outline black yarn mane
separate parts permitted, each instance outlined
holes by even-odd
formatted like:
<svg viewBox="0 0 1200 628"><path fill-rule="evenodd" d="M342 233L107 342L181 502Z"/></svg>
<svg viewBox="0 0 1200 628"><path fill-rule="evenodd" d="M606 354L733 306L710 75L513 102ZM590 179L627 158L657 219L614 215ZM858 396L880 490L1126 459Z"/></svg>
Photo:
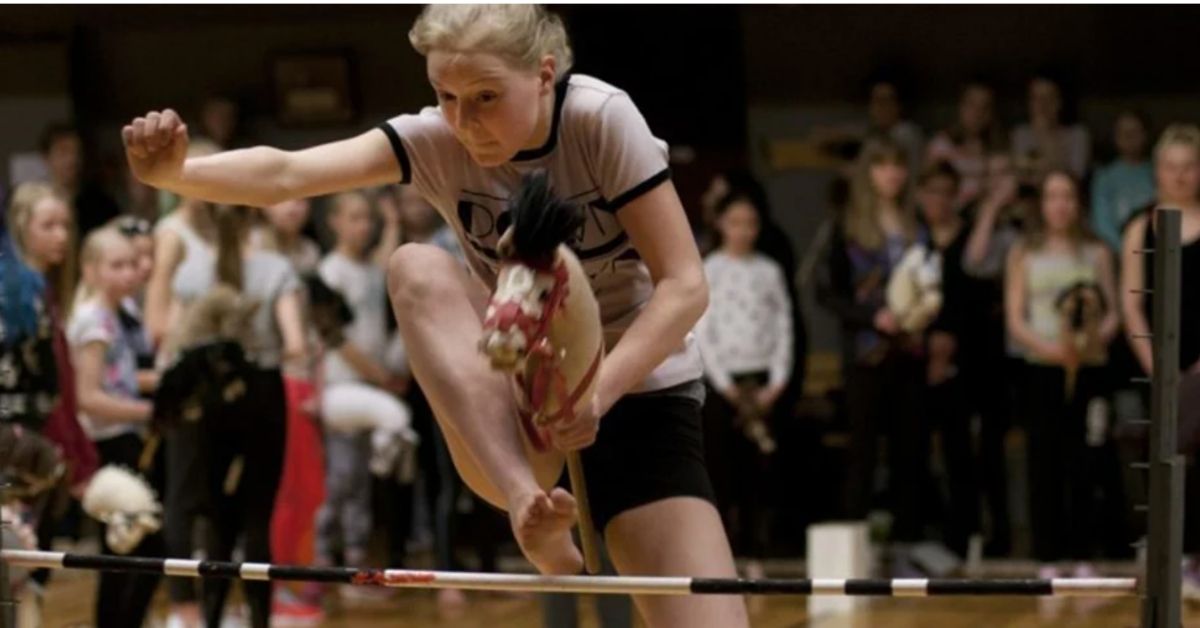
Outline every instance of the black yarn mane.
<svg viewBox="0 0 1200 628"><path fill-rule="evenodd" d="M524 176L520 189L509 205L509 213L512 223L512 246L508 256L533 267L544 268L553 264L555 252L559 244L572 244L583 224L584 216L580 207L557 198L552 189L545 171L540 170Z"/></svg>
<svg viewBox="0 0 1200 628"><path fill-rule="evenodd" d="M1101 314L1107 311L1108 307L1105 297L1098 284L1091 282L1079 281L1064 289L1058 296L1054 305L1061 310L1070 299L1080 299L1087 293L1091 293L1096 299ZM1077 307L1069 322L1072 329L1078 330L1084 327L1084 312L1082 307Z"/></svg>

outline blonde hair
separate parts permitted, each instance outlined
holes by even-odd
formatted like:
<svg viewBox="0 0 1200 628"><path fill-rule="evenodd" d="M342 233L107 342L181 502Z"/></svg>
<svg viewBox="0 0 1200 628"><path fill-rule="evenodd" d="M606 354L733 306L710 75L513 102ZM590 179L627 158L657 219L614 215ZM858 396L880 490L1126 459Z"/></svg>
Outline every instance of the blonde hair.
<svg viewBox="0 0 1200 628"><path fill-rule="evenodd" d="M219 205L213 208L213 215L216 226L216 235L215 250L216 254L215 275L217 283L224 284L240 293L243 287L244 271L243 246L250 227L251 217L245 208L225 205Z"/></svg>
<svg viewBox="0 0 1200 628"><path fill-rule="evenodd" d="M69 312L75 287L76 269L74 254L75 228L74 216L70 212L71 203L68 197L52 185L42 182L28 182L20 185L14 190L7 212L7 225L15 250L28 262L26 235L35 208L46 199L52 198L66 205L68 209L70 235L63 262L54 268L46 270L45 279L55 300L55 305L63 312Z"/></svg>
<svg viewBox="0 0 1200 628"><path fill-rule="evenodd" d="M1200 157L1200 128L1195 125L1177 123L1169 126L1163 131L1155 146L1154 153L1157 158L1167 147L1178 145L1189 147Z"/></svg>
<svg viewBox="0 0 1200 628"><path fill-rule="evenodd" d="M536 70L545 55L552 55L556 62L556 79L562 79L573 65L573 54L565 27L561 18L538 5L484 4L441 4L427 6L417 19L409 33L409 39L416 51L424 56L435 50L482 52L494 54L503 58L515 67L528 70Z"/></svg>
<svg viewBox="0 0 1200 628"><path fill-rule="evenodd" d="M91 231L84 240L80 253L80 267L85 270L76 290L69 312L97 296L99 286L94 285L88 278L88 269L102 260L105 252L111 250L113 246L121 244L131 245L131 239L114 226L107 226Z"/></svg>
<svg viewBox="0 0 1200 628"><path fill-rule="evenodd" d="M885 235L879 221L879 198L871 179L870 171L873 166L884 163L891 163L908 167L907 155L899 145L889 140L873 140L865 146L859 159L851 183L850 197L843 218L843 231L847 239L868 250L880 250L885 244ZM907 182L898 200L901 211L900 217L905 236L910 242L916 239L917 223L915 208L908 202L909 186Z"/></svg>

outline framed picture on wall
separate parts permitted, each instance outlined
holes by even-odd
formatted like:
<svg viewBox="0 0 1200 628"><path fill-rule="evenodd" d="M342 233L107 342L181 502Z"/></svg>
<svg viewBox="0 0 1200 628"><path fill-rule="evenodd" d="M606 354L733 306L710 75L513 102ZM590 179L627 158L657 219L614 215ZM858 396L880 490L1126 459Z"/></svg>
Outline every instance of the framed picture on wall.
<svg viewBox="0 0 1200 628"><path fill-rule="evenodd" d="M343 50L332 51L290 52L277 54L272 59L271 70L278 122L284 126L300 127L333 126L352 122L358 115L357 83L352 52Z"/></svg>

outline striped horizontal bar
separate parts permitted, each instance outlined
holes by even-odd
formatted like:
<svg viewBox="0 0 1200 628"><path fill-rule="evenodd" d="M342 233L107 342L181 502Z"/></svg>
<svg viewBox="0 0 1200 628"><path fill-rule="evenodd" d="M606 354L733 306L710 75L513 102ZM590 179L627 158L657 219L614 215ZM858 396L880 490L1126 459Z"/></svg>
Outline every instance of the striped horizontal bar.
<svg viewBox="0 0 1200 628"><path fill-rule="evenodd" d="M724 579L694 579L691 588L696 593L758 594L763 595L800 595L900 597L953 596L1063 596L1086 597L1120 597L1137 595L1138 584L1135 578L1088 578L1082 579L856 579L839 580L819 579L774 579L752 580Z"/></svg>
<svg viewBox="0 0 1200 628"><path fill-rule="evenodd" d="M620 576L547 576L519 574L286 566L261 563L242 563L70 554L42 551L2 550L0 558L13 565L31 568L72 569L151 573L186 577L331 582L404 588L449 588L471 590L650 595L726 594L759 595L910 597L945 596L1044 596L1111 597L1134 596L1138 594L1138 581L1132 578L1037 579L759 579Z"/></svg>

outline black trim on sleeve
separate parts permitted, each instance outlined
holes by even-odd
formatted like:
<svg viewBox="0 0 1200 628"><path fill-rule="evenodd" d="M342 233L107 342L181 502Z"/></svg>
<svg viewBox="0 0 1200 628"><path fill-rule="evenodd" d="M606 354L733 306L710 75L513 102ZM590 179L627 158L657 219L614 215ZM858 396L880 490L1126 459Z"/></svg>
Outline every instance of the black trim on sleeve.
<svg viewBox="0 0 1200 628"><path fill-rule="evenodd" d="M560 121L570 79L569 75L562 78L556 86L554 109L552 119L552 124L549 137L546 143L539 148L519 151L512 159L513 162L528 161L538 159L550 154L556 148L559 132Z"/></svg>
<svg viewBox="0 0 1200 628"><path fill-rule="evenodd" d="M608 202L605 207L607 211L615 213L633 201L654 189L671 178L671 172L669 168L666 168Z"/></svg>
<svg viewBox="0 0 1200 628"><path fill-rule="evenodd" d="M412 181L412 171L411 164L406 150L396 130L389 123L385 122L376 127L384 132L388 139L402 171L402 176L399 184L410 184Z"/></svg>

